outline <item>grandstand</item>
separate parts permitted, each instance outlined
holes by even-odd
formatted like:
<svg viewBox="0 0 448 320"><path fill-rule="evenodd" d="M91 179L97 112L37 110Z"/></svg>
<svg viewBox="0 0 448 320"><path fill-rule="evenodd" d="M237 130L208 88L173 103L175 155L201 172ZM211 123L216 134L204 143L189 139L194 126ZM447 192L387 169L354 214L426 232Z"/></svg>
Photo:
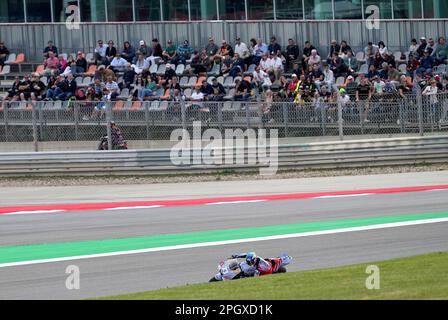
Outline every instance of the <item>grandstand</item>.
<svg viewBox="0 0 448 320"><path fill-rule="evenodd" d="M104 115L101 111L109 100L114 111L141 111L147 109L163 113L159 118L169 123L178 121L176 103L182 102L190 110L206 112L205 120L212 121L217 107L222 121L222 112L246 110L244 104L259 108L257 121L286 122L273 114L279 112L275 105L282 102L291 105L290 111L311 108L310 112L302 120L306 122L322 122L323 118L316 114L322 110L331 113L340 102L351 113L357 113L358 122L368 122L376 118L374 101L396 106L385 109L398 109L403 100L417 102L416 94L428 95L428 104L433 105L431 95L439 95L437 123L444 122L442 101L447 90L448 46L445 39L448 28L448 7L445 1L380 1L380 29L367 29L364 20L369 17L365 10L372 1L263 1L219 1L214 2L194 1L155 1L65 1L64 5L76 5L80 8L81 20L80 29L68 29L63 22L69 15L57 1L40 1L39 10L33 11L36 1L24 0L23 15L8 3L0 8L2 22L9 22L0 28L0 68L0 96L3 100L0 109L32 109L32 102L42 108L66 110L74 104L89 105L89 111L82 115L82 121L95 120ZM335 117L327 114L324 121L335 122ZM397 111L391 122L400 123Z"/></svg>

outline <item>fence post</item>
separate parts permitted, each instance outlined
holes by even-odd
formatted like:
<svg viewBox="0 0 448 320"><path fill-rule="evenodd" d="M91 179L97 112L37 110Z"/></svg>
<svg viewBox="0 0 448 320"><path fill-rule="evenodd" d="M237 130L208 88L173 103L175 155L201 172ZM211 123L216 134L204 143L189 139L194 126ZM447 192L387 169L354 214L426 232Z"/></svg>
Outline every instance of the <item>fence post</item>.
<svg viewBox="0 0 448 320"><path fill-rule="evenodd" d="M288 103L282 103L283 123L284 121L284 136L287 137L289 136L288 131Z"/></svg>
<svg viewBox="0 0 448 320"><path fill-rule="evenodd" d="M223 115L222 111L223 107L223 103L219 102L217 102L218 104L217 113L218 111L218 120L219 130L222 134L223 132Z"/></svg>
<svg viewBox="0 0 448 320"><path fill-rule="evenodd" d="M79 104L75 102L74 103L74 111L75 129L75 140L78 141L79 139Z"/></svg>
<svg viewBox="0 0 448 320"><path fill-rule="evenodd" d="M419 128L419 132L420 136L424 136L424 132L423 121L424 120L423 109L422 92L420 87L417 83L417 102L418 112Z"/></svg>
<svg viewBox="0 0 448 320"><path fill-rule="evenodd" d="M150 134L149 117L149 105L148 101L145 101L143 102L145 113L146 131L146 135L148 141L150 138Z"/></svg>
<svg viewBox="0 0 448 320"><path fill-rule="evenodd" d="M180 100L181 110L181 116L182 126L183 130L187 130L187 125L186 112L186 108L184 99L182 99Z"/></svg>
<svg viewBox="0 0 448 320"><path fill-rule="evenodd" d="M35 102L31 102L32 110L32 115L33 133L33 138L34 152L38 152L38 135L36 113L36 109L37 107Z"/></svg>
<svg viewBox="0 0 448 320"><path fill-rule="evenodd" d="M342 105L339 92L337 93L338 109L338 119L339 137L342 142L344 140L343 125L343 118L342 109Z"/></svg>
<svg viewBox="0 0 448 320"><path fill-rule="evenodd" d="M111 151L112 149L112 144L111 127L111 123L112 119L111 114L111 105L110 101L106 101L106 116L107 128L108 146L108 150Z"/></svg>
<svg viewBox="0 0 448 320"><path fill-rule="evenodd" d="M4 107L4 112L5 130L5 142L7 142L10 140L8 139L9 135L8 118L9 102L6 102L5 106Z"/></svg>
<svg viewBox="0 0 448 320"><path fill-rule="evenodd" d="M249 110L250 106L247 102L244 102L246 114L246 119L247 129L250 129L250 114Z"/></svg>

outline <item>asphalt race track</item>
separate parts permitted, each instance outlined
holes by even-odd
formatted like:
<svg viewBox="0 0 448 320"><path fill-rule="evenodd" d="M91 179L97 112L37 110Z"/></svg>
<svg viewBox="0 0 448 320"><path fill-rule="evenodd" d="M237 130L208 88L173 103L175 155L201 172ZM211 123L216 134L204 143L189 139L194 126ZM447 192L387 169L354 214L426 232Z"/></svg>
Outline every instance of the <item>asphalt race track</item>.
<svg viewBox="0 0 448 320"><path fill-rule="evenodd" d="M7 267L0 267L0 299L74 299L122 294L208 281L215 272L217 263L231 254L253 250L264 256L275 256L286 251L296 259L288 270L296 271L375 261L432 252L448 250L448 222L435 223L383 229L236 244L104 257ZM248 228L286 224L294 224L319 221L406 215L433 212L446 212L448 207L448 190L435 190L421 192L321 199L295 200L203 206L193 206L107 211L94 211L13 215L0 216L0 246L10 246L122 238L240 228ZM70 290L66 289L66 267L74 264L80 268L80 290Z"/></svg>

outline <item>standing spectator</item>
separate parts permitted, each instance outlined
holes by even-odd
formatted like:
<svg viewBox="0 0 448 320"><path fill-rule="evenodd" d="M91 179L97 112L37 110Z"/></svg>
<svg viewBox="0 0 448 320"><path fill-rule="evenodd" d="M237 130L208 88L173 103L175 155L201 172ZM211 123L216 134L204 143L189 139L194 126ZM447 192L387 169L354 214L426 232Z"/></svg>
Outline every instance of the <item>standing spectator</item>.
<svg viewBox="0 0 448 320"><path fill-rule="evenodd" d="M124 44L123 49L121 53L122 58L124 58L127 62L132 63L136 55L136 51L135 51L134 47L132 47L129 41L125 41Z"/></svg>
<svg viewBox="0 0 448 320"><path fill-rule="evenodd" d="M448 58L448 43L447 45L446 40L444 37L440 37L438 41L438 43L437 47L435 51L435 55L436 61L437 63L441 64L445 63Z"/></svg>
<svg viewBox="0 0 448 320"><path fill-rule="evenodd" d="M43 52L44 56L44 58L49 58L49 53L51 52L56 56L58 56L58 50L56 46L55 47L53 43L50 39L47 44L47 47L45 47Z"/></svg>
<svg viewBox="0 0 448 320"><path fill-rule="evenodd" d="M4 44L4 43L2 40L0 43L0 66L3 67L5 62L7 58L10 53L9 51Z"/></svg>
<svg viewBox="0 0 448 320"><path fill-rule="evenodd" d="M57 75L59 72L59 60L52 51L49 51L48 53L48 57L44 63L45 67L43 74L48 76L51 75Z"/></svg>
<svg viewBox="0 0 448 320"><path fill-rule="evenodd" d="M299 55L299 47L296 45L294 40L290 38L289 40L288 38L288 46L286 47L286 51L284 54L286 61L286 69L289 70L291 66L290 67L291 62L295 61L298 59Z"/></svg>
<svg viewBox="0 0 448 320"><path fill-rule="evenodd" d="M210 64L214 63L215 57L219 50L219 47L214 43L214 39L211 37L209 37L207 46L205 47L205 51L208 57L209 61Z"/></svg>
<svg viewBox="0 0 448 320"><path fill-rule="evenodd" d="M275 52L277 55L280 50L281 53L281 46L278 44L275 36L272 36L270 40L270 43L268 47L268 52Z"/></svg>
<svg viewBox="0 0 448 320"><path fill-rule="evenodd" d="M174 65L183 64L185 65L187 60L190 60L192 55L194 51L192 47L189 45L189 41L185 40L182 45L179 46L177 50L177 54L175 58L172 59L172 62Z"/></svg>
<svg viewBox="0 0 448 320"><path fill-rule="evenodd" d="M98 40L97 42L97 46L96 46L94 51L95 57L95 64L102 64L106 62L106 51L108 46L105 44L104 44L103 40Z"/></svg>
<svg viewBox="0 0 448 320"><path fill-rule="evenodd" d="M251 63L250 53L249 49L245 43L240 41L242 40L238 36L235 40L235 47L234 52L239 54L239 55L244 61L246 66L250 65Z"/></svg>
<svg viewBox="0 0 448 320"><path fill-rule="evenodd" d="M110 64L114 58L115 58L117 54L117 50L115 46L114 47L114 43L111 39L110 41L109 39L108 46L106 49L106 58L105 65L110 65Z"/></svg>
<svg viewBox="0 0 448 320"><path fill-rule="evenodd" d="M177 54L177 46L174 44L172 40L168 40L167 42L167 46L164 51L163 50L162 56L165 62L169 63L173 63L172 60L176 58Z"/></svg>
<svg viewBox="0 0 448 320"><path fill-rule="evenodd" d="M84 54L80 51L78 51L75 63L71 65L71 70L73 75L81 74L87 71L87 62L83 55Z"/></svg>
<svg viewBox="0 0 448 320"><path fill-rule="evenodd" d="M362 110L364 114L362 121L367 122L369 122L368 118L369 108L369 103L373 90L371 83L369 81L366 77L360 76L361 78L360 82L357 88L355 93L356 99L356 101L360 109L360 113ZM359 102L361 101L362 103Z"/></svg>
<svg viewBox="0 0 448 320"><path fill-rule="evenodd" d="M435 116L437 112L438 99L437 97L438 89L437 85L437 81L431 79L430 84L430 85L425 88L422 93L422 95L429 97L429 100L430 110L425 110L424 112L427 116L427 120L428 122L432 122L435 120ZM425 53L426 55L426 50Z"/></svg>
<svg viewBox="0 0 448 320"><path fill-rule="evenodd" d="M253 64L258 65L264 54L268 54L268 46L264 43L263 42L261 38L257 40L257 44L254 46L253 51L253 57L252 62Z"/></svg>

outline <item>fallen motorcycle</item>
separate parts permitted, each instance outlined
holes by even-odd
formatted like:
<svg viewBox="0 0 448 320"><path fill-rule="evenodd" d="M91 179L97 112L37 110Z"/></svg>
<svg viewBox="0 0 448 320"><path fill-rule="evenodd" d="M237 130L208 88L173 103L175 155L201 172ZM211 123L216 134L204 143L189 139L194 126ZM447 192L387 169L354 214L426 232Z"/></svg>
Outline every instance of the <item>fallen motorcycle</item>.
<svg viewBox="0 0 448 320"><path fill-rule="evenodd" d="M209 280L209 282L226 281L239 279L244 278L253 277L253 273L248 270L252 267L247 264L244 259L229 259L222 261L218 264L218 273L214 277ZM271 264L272 270L272 274L279 273L283 273L287 272L286 266L290 264L293 259L292 257L285 253L276 258L266 258L265 260Z"/></svg>

